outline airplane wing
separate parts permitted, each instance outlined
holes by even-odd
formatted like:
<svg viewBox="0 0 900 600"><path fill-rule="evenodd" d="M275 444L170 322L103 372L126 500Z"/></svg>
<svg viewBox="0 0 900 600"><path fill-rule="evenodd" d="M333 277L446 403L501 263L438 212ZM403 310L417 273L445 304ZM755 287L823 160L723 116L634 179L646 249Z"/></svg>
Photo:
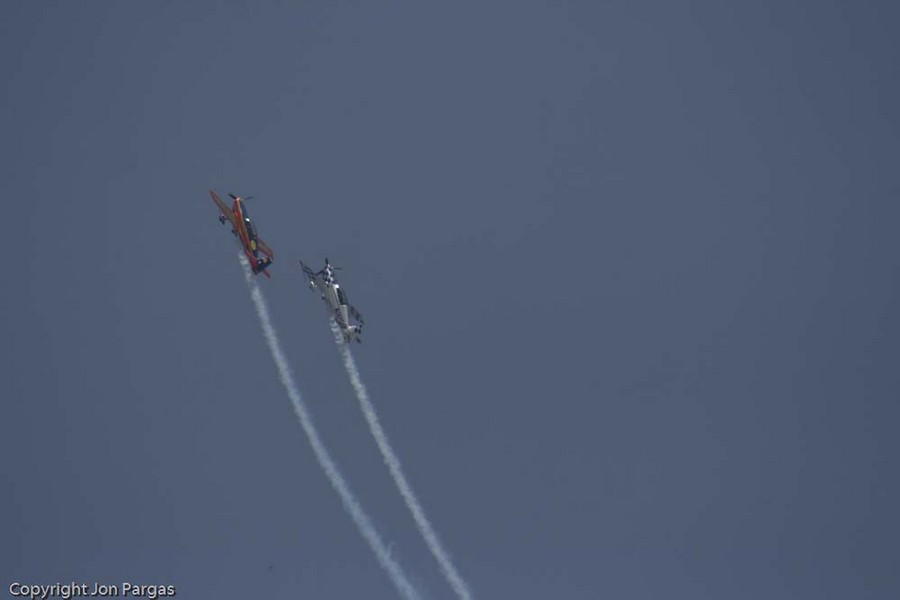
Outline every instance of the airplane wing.
<svg viewBox="0 0 900 600"><path fill-rule="evenodd" d="M310 268L300 259L300 264L305 276L311 281L315 281L316 277L316 273Z"/></svg>
<svg viewBox="0 0 900 600"><path fill-rule="evenodd" d="M349 314L356 320L358 324L363 325L364 323L362 316L355 307L351 305L347 305Z"/></svg>
<svg viewBox="0 0 900 600"><path fill-rule="evenodd" d="M232 211L228 205L222 201L216 193L212 190L210 190L210 194L213 200L219 208L220 212L224 217L228 218L231 222L233 227L236 226L234 221L234 217Z"/></svg>
<svg viewBox="0 0 900 600"><path fill-rule="evenodd" d="M271 249L262 239L257 237L256 242L257 248L264 254L270 258L274 257L273 251Z"/></svg>

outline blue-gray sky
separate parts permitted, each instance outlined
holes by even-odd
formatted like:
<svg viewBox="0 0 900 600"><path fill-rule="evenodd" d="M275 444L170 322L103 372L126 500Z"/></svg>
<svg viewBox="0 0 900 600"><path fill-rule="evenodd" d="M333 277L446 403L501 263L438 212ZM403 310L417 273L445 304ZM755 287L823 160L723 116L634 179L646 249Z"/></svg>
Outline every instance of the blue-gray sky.
<svg viewBox="0 0 900 600"><path fill-rule="evenodd" d="M477 598L882 599L900 595L897 570L898 272L898 13L889 2L388 2L4 3L0 11L0 69L4 84L0 122L7 273L3 280L0 528L1 583L85 580L173 583L185 598L393 598L397 594L342 509L299 429L259 330L227 230L219 225L207 189L256 195L249 205L261 235L277 252L272 281L261 281L305 398L325 440L392 550L428 598L452 598L381 463L331 341L322 304L305 289L295 260L332 259L368 326L356 359L418 497Z"/></svg>

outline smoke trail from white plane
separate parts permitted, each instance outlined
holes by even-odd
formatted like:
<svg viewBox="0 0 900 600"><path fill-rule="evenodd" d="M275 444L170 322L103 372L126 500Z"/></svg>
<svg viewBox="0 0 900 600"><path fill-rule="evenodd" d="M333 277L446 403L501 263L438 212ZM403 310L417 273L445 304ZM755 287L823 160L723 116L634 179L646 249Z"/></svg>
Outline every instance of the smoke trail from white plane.
<svg viewBox="0 0 900 600"><path fill-rule="evenodd" d="M470 600L472 596L468 586L456 569L440 541L404 474L398 457L392 448L379 420L373 404L369 399L366 387L363 383L350 348L344 341L340 328L332 318L331 328L346 370L372 434L394 481L410 512L420 533L438 564L442 573L460 599Z"/></svg>
<svg viewBox="0 0 900 600"><path fill-rule="evenodd" d="M350 514L360 533L374 552L379 563L387 573L402 597L408 600L417 600L420 596L408 579L399 563L395 561L339 470L320 437L293 378L287 359L282 349L261 290L253 279L249 264L244 256L240 255L241 263L262 329L282 382L292 403L296 414L320 465L332 486L338 494L346 511Z"/></svg>

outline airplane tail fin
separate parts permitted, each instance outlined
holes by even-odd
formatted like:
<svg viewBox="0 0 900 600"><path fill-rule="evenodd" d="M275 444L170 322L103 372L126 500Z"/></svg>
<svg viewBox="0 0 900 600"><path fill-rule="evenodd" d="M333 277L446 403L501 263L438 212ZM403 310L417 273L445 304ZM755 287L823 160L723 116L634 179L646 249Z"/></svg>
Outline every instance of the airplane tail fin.
<svg viewBox="0 0 900 600"><path fill-rule="evenodd" d="M271 278L271 274L266 270L271 265L273 261L271 257L265 257L267 258L256 259L256 264L253 270L256 274L263 273L266 277Z"/></svg>
<svg viewBox="0 0 900 600"><path fill-rule="evenodd" d="M355 340L359 343L361 343L360 335L361 333L361 325L356 325L350 326L338 323L342 332L345 343L349 343Z"/></svg>

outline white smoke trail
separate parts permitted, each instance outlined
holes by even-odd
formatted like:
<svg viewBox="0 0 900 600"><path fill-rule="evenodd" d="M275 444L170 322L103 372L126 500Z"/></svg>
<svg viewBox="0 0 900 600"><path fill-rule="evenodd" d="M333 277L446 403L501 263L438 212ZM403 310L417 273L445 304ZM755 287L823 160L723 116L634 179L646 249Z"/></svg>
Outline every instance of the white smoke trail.
<svg viewBox="0 0 900 600"><path fill-rule="evenodd" d="M320 437L293 378L288 362L280 344L263 295L253 278L249 265L244 256L240 255L243 270L263 331L281 380L293 405L296 414L320 465L332 486L338 494L346 511L350 514L360 533L374 552L378 561L387 573L403 598L410 600L419 599L419 594L408 580L401 567L391 556L389 551L343 477Z"/></svg>
<svg viewBox="0 0 900 600"><path fill-rule="evenodd" d="M385 432L381 426L373 404L369 399L366 387L363 383L350 348L344 341L340 328L332 318L331 327L336 343L343 359L344 365L372 434L394 481L430 551L438 563L442 573L460 599L471 600L471 593L466 583L459 574L441 543L404 474L398 457L392 448Z"/></svg>

